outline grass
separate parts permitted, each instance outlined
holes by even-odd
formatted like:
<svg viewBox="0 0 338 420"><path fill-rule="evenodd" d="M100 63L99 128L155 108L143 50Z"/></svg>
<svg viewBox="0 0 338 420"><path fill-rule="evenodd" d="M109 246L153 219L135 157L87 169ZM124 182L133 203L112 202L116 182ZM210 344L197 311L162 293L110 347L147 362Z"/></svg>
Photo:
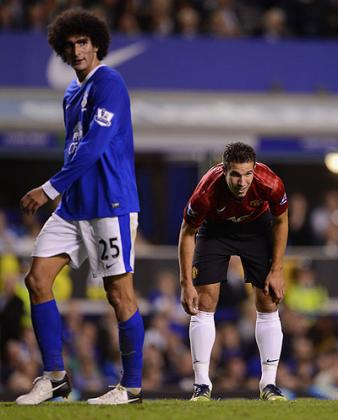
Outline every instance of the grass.
<svg viewBox="0 0 338 420"><path fill-rule="evenodd" d="M83 402L45 403L38 406L18 406L13 403L0 402L0 420L7 420L92 420L103 420L107 419L120 420L189 420L197 419L217 420L219 419L244 420L332 420L337 418L338 408L338 401L333 401L310 399L302 399L285 402L271 402L240 399L229 399L227 400L215 400L208 402L192 402L184 400L148 400L141 404L135 404L119 406L91 406Z"/></svg>

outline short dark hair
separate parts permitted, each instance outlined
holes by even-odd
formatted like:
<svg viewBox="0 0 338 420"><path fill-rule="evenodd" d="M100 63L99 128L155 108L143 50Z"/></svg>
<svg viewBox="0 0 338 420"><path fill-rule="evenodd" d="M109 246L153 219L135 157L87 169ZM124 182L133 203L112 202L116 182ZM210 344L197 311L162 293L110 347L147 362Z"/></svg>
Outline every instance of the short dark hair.
<svg viewBox="0 0 338 420"><path fill-rule="evenodd" d="M57 16L53 22L48 27L48 42L59 56L66 62L65 51L65 47L67 40L70 36L79 35L88 36L94 46L98 48L97 55L98 59L102 60L107 54L110 41L110 36L108 27L105 21L93 14L82 9L77 8L67 10Z"/></svg>
<svg viewBox="0 0 338 420"><path fill-rule="evenodd" d="M253 148L250 146L241 142L237 142L235 143L231 143L227 145L223 154L223 165L225 169L229 169L230 163L242 163L251 162L256 163L256 154Z"/></svg>

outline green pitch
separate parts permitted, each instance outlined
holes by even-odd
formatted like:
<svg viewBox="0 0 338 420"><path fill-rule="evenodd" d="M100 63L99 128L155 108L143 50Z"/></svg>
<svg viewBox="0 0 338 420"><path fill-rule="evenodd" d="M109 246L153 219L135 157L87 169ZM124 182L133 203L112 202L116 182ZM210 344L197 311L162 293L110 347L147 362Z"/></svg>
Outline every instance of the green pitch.
<svg viewBox="0 0 338 420"><path fill-rule="evenodd" d="M146 401L142 404L135 404L119 406L90 406L85 403L66 402L62 403L47 403L37 406L18 406L12 403L0 402L0 420L73 420L77 419L92 420L103 420L107 419L120 420L191 420L199 419L205 420L257 420L332 420L337 418L338 408L338 401L327 401L311 399L302 399L286 402L273 402L233 399L207 402L194 402L179 400L160 400Z"/></svg>

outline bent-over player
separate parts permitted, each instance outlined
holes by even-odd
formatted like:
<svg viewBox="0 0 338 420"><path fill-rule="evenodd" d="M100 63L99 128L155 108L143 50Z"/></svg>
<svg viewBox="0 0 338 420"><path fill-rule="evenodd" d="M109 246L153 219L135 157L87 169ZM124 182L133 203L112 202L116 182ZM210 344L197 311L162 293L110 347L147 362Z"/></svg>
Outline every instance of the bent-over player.
<svg viewBox="0 0 338 420"><path fill-rule="evenodd" d="M189 200L184 212L184 219L181 227L179 243L180 278L181 286L181 302L186 312L191 315L189 332L195 380L192 400L208 400L211 396L212 384L209 377L209 365L211 353L215 338L215 329L214 316L220 292L220 283L226 281L229 260L232 255L239 255L244 269L246 281L251 283L254 289L257 314L255 335L260 354L262 373L260 381L260 397L264 400L286 399L276 385L276 374L281 351L283 337L278 311L278 304L284 295L283 260L287 241L288 225L287 198L282 181L271 169L262 163L256 162L256 154L252 147L239 142L226 145L223 157L223 162L211 168L202 178Z"/></svg>

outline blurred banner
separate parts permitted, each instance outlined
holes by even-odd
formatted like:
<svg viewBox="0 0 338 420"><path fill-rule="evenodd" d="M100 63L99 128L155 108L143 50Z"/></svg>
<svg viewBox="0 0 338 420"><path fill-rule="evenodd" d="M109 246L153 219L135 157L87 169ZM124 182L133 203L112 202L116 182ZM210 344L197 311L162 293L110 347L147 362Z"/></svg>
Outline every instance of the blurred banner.
<svg viewBox="0 0 338 420"><path fill-rule="evenodd" d="M230 40L207 38L184 39L180 38L154 38L148 37L136 38L113 36L110 52L105 60L108 65L120 69L130 89L191 90L227 91L244 92L259 92L276 91L293 93L338 92L337 70L338 66L338 42L326 41L293 41L271 42L260 40ZM1 68L0 85L8 87L50 87L63 90L73 76L72 70L59 59L52 54L44 34L15 34L0 34L0 46L4 59Z"/></svg>

